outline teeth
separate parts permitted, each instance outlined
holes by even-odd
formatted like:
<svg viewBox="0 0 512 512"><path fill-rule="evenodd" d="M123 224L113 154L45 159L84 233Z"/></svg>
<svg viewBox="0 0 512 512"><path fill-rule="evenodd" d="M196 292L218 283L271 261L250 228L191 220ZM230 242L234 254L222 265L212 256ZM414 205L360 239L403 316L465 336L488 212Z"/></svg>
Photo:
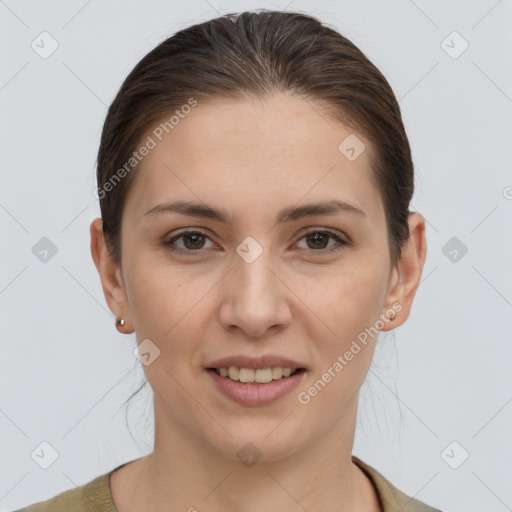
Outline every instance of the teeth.
<svg viewBox="0 0 512 512"><path fill-rule="evenodd" d="M276 379L276 380L282 377L283 376L283 372L281 367L275 367L273 368L272 369L272 379Z"/></svg>
<svg viewBox="0 0 512 512"><path fill-rule="evenodd" d="M228 368L218 368L214 370L221 376L230 378L232 380L248 383L267 383L273 380L278 380L284 377L289 377L292 372L296 370L295 368L284 367L275 367L255 370L247 368L240 368L232 366Z"/></svg>

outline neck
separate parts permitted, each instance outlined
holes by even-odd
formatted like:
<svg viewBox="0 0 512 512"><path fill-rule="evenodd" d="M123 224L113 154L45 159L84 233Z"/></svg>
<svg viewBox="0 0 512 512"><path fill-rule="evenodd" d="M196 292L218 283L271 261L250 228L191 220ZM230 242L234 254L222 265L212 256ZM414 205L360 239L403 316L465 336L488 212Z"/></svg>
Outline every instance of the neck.
<svg viewBox="0 0 512 512"><path fill-rule="evenodd" d="M169 503L173 503L173 509L193 511L205 508L213 512L238 511L256 512L263 509L269 512L316 510L351 512L358 510L379 511L378 502L372 485L364 474L351 460L357 405L357 400L345 409L346 415L341 417L332 429L304 446L292 448L286 445L286 439L277 439L275 445L271 441L273 433L256 441L251 448L247 440L235 441L226 435L226 446L214 447L200 436L201 430L191 431L174 421L155 397L155 443L153 453L124 467L126 476L124 489L113 496L120 512L141 509L150 509L156 512L167 511Z"/></svg>

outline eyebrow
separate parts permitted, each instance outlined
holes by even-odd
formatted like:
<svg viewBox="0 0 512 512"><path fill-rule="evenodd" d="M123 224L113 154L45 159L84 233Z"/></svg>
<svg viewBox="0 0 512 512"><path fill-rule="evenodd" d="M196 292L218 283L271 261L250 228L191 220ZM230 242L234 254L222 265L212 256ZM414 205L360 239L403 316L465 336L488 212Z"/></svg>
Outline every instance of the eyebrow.
<svg viewBox="0 0 512 512"><path fill-rule="evenodd" d="M308 204L296 207L288 207L280 211L277 216L277 223L284 223L294 221L306 217L339 213L344 213L353 214L362 217L366 217L364 211L349 203L337 200L320 202ZM217 220L226 224L230 222L228 213L225 210L217 209L203 203L199 203L188 201L176 201L172 202L159 204L145 212L144 216L157 213L168 212L178 213L183 215Z"/></svg>

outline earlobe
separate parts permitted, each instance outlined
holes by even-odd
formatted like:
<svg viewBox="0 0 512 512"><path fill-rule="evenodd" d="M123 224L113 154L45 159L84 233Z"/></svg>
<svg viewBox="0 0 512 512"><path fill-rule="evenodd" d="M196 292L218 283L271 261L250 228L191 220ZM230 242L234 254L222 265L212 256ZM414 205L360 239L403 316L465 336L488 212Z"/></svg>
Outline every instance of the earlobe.
<svg viewBox="0 0 512 512"><path fill-rule="evenodd" d="M116 318L122 317L124 319L123 332L127 328L128 318L129 314L124 286L119 266L113 260L107 246L103 233L101 218L96 218L91 224L90 228L91 242L91 254L99 274L105 298L109 308Z"/></svg>
<svg viewBox="0 0 512 512"><path fill-rule="evenodd" d="M426 257L426 245L425 220L423 216L417 212L409 213L408 221L409 227L409 237L403 246L400 258L393 270L394 274L393 281L394 283L389 291L385 306L387 310L394 309L396 312L395 320L387 324L382 330L386 331L403 324L410 314L414 297L419 285Z"/></svg>

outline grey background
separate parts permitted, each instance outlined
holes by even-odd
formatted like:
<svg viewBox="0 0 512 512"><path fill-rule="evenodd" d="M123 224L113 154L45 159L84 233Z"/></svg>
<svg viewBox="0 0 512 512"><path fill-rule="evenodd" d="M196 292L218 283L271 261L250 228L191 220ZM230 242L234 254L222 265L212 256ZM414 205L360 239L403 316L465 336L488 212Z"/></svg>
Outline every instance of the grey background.
<svg viewBox="0 0 512 512"><path fill-rule="evenodd" d="M512 157L512 1L293 1L272 2L193 0L188 2L79 0L35 2L0 0L0 38L2 57L0 70L1 150L0 225L3 249L0 270L0 312L3 331L0 364L0 510L12 510L87 482L118 465L152 451L152 424L148 390L133 402L128 419L135 442L125 424L122 402L136 389L144 373L133 354L135 335L123 336L115 330L113 317L107 307L89 249L89 224L100 212L93 194L96 151L108 104L135 63L160 41L185 26L229 12L261 7L304 11L334 25L365 52L388 79L400 102L418 176L413 207L428 219L428 257L410 319L390 335L382 335L372 371L363 387L354 453L380 471L400 489L445 511L512 511L512 449L510 438L512 419L511 337L512 289ZM60 455L48 469L42 469L30 455L46 440ZM30 45L45 30L59 43L56 51L44 60ZM43 262L32 252L41 238L48 237L58 250ZM463 42L451 32L457 31L470 46L455 59L446 50L459 53ZM449 466L459 464L465 449L470 457L456 469ZM445 245L456 236L455 246Z"/></svg>

